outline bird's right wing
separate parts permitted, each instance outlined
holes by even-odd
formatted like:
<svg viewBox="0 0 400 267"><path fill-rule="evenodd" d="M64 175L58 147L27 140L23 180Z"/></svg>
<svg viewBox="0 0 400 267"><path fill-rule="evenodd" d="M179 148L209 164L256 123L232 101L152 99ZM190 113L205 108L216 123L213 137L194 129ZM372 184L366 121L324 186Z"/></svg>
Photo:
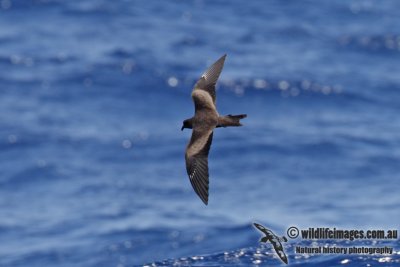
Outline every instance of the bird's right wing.
<svg viewBox="0 0 400 267"><path fill-rule="evenodd" d="M212 130L204 131L200 131L193 129L191 139L187 147L185 155L187 172L189 176L190 181L194 190L201 199L207 206L208 203L209 174L208 167L208 156L212 141L213 135Z"/></svg>
<svg viewBox="0 0 400 267"><path fill-rule="evenodd" d="M254 226L259 230L265 234L269 234L268 233L267 231L271 231L260 224L256 223L253 223Z"/></svg>
<svg viewBox="0 0 400 267"><path fill-rule="evenodd" d="M223 68L226 56L226 54L220 58L203 73L201 77L197 82L194 87L194 90L203 90L210 94L211 97L215 105L216 99L216 93L215 86L218 79Z"/></svg>

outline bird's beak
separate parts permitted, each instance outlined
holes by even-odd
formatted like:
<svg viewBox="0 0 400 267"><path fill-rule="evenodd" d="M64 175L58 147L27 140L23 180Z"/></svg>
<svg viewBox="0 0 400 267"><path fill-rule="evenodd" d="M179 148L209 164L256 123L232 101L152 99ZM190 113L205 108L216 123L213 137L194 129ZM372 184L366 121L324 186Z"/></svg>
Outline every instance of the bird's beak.
<svg viewBox="0 0 400 267"><path fill-rule="evenodd" d="M181 129L182 132L184 129L184 124Z"/></svg>

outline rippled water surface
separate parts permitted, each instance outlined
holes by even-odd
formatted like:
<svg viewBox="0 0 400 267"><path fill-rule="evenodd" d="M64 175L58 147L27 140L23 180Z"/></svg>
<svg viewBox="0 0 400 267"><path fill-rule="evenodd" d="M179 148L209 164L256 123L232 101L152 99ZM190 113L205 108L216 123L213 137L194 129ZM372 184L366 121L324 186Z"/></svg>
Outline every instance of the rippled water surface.
<svg viewBox="0 0 400 267"><path fill-rule="evenodd" d="M400 109L400 3L396 1L212 1L0 0L0 245L0 266L139 266L143 265L172 266L278 266L282 264L275 255L270 244L259 244L260 234L251 225L256 220L283 236L288 227L335 227L349 229L399 229L400 124L398 116ZM205 207L192 189L186 174L183 153L191 131L179 131L183 120L192 116L191 88L205 68L224 53L229 54L219 83L217 103L220 114L248 113L242 128L216 129L210 155L210 199ZM295 238L284 244L290 264L296 266L396 266L400 264L400 241L337 241L340 246L392 246L394 255L331 255L295 254L296 245L333 245L333 241L318 240L313 243Z"/></svg>

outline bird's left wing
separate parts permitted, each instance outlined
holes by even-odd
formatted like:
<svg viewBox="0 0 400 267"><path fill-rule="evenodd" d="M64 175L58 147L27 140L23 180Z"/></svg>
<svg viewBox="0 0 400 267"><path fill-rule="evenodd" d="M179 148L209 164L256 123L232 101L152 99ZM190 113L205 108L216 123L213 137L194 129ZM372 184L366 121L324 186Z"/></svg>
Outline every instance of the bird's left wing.
<svg viewBox="0 0 400 267"><path fill-rule="evenodd" d="M220 58L205 71L197 82L194 87L194 90L203 90L210 94L215 105L216 99L216 93L215 86L223 68L226 56L226 54Z"/></svg>
<svg viewBox="0 0 400 267"><path fill-rule="evenodd" d="M280 241L275 237L270 241L272 244L275 250L275 251L279 257L284 263L288 264L288 260L286 255L283 249L283 247Z"/></svg>

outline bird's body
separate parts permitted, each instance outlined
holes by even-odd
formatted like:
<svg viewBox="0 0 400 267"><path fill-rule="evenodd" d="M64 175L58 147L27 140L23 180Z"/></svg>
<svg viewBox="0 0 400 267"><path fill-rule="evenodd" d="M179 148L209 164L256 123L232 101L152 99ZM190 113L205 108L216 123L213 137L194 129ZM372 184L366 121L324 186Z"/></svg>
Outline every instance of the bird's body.
<svg viewBox="0 0 400 267"><path fill-rule="evenodd" d="M185 156L187 172L191 183L195 191L206 205L208 204L208 187L209 183L208 160L208 156L213 136L213 130L218 127L241 126L240 119L245 118L247 115L235 115L219 116L216 106L216 97L215 86L223 67L226 55L224 55L211 66L201 77L196 83L192 92L192 97L195 107L195 115L191 118L184 121L181 129L188 128L193 129L191 138L187 146Z"/></svg>

